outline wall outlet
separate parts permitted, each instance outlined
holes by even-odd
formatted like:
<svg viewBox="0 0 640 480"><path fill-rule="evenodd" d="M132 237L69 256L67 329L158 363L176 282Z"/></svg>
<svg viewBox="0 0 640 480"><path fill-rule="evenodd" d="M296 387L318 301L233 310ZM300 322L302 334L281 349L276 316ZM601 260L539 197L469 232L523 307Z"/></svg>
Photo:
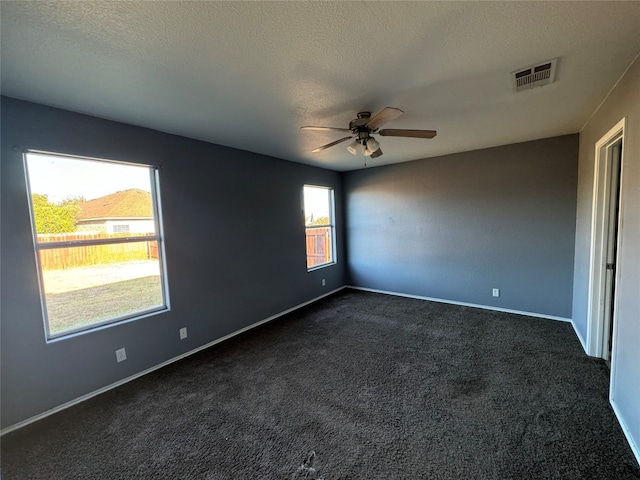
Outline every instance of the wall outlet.
<svg viewBox="0 0 640 480"><path fill-rule="evenodd" d="M122 348L115 351L116 357L117 362L119 363L126 360L127 358L126 352L125 348Z"/></svg>
<svg viewBox="0 0 640 480"><path fill-rule="evenodd" d="M499 297L500 295L500 290L497 288L493 288L493 297Z"/></svg>
<svg viewBox="0 0 640 480"><path fill-rule="evenodd" d="M185 327L181 328L180 328L179 332L179 336L181 340L186 339L187 337L187 328Z"/></svg>
<svg viewBox="0 0 640 480"><path fill-rule="evenodd" d="M326 280L324 279L322 279L321 284L323 286L327 285L326 284Z"/></svg>

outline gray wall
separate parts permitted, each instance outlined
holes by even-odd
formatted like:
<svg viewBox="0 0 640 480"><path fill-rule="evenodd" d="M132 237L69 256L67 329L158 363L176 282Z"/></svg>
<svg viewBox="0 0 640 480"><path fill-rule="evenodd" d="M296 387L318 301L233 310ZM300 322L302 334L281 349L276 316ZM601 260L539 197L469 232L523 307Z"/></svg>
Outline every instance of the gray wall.
<svg viewBox="0 0 640 480"><path fill-rule="evenodd" d="M565 136L350 172L344 177L347 250L350 285L567 318L571 315L576 200L578 135ZM500 288L500 298L492 297L492 288Z"/></svg>
<svg viewBox="0 0 640 480"><path fill-rule="evenodd" d="M6 427L156 365L199 346L344 285L341 175L333 172L289 162L2 97L1 208L1 327L2 427ZM47 344L45 340L21 151L26 148L160 165L160 180L164 218L169 289L172 311ZM339 265L307 273L306 266L301 187L306 183L333 186L336 192ZM119 347L127 348L128 360L117 365L114 352ZM188 326L189 338L183 342L178 339L178 328ZM321 287L321 278L326 278L327 286ZM256 231L260 246L256 249Z"/></svg>
<svg viewBox="0 0 640 480"><path fill-rule="evenodd" d="M580 134L578 200L575 257L575 274L573 304L573 321L578 332L586 341L590 254L591 218L593 195L595 144L623 118L627 119L622 169L621 198L618 262L618 282L616 288L616 322L613 341L612 376L611 396L618 416L632 442L636 456L640 462L640 57L634 63L587 124Z"/></svg>

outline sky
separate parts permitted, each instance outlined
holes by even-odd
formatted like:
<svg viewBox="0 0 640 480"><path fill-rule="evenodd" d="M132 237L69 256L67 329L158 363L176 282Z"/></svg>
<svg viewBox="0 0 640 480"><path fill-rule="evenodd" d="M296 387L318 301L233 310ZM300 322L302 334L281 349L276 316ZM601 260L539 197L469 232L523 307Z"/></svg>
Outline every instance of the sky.
<svg viewBox="0 0 640 480"><path fill-rule="evenodd" d="M328 188L305 186L304 191L305 219L309 219L312 214L314 220L320 217L329 217L329 197L330 191Z"/></svg>
<svg viewBox="0 0 640 480"><path fill-rule="evenodd" d="M151 189L150 171L148 167L114 163L102 161L91 161L32 153L27 153L27 161L29 181L32 194L47 194L50 202L57 203L69 197L83 197L88 200L104 196L118 191L136 188L147 191Z"/></svg>

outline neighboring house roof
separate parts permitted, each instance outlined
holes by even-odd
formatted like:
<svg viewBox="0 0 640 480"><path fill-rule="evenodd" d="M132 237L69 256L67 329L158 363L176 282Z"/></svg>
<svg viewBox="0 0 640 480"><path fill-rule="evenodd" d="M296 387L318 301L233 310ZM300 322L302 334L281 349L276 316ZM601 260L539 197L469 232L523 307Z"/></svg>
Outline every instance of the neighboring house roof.
<svg viewBox="0 0 640 480"><path fill-rule="evenodd" d="M78 221L93 219L124 218L152 218L153 216L151 197L150 193L139 189L129 189L84 202L80 204L80 211L78 215Z"/></svg>

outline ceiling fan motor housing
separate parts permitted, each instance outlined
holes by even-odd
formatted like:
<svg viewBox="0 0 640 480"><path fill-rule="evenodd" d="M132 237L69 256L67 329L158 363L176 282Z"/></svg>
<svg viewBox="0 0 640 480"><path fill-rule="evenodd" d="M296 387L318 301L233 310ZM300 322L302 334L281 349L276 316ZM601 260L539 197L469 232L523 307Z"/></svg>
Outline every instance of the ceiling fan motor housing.
<svg viewBox="0 0 640 480"><path fill-rule="evenodd" d="M371 114L370 112L359 112L356 119L352 120L349 124L349 129L355 133L366 132L371 132L371 129L367 125L369 121Z"/></svg>

